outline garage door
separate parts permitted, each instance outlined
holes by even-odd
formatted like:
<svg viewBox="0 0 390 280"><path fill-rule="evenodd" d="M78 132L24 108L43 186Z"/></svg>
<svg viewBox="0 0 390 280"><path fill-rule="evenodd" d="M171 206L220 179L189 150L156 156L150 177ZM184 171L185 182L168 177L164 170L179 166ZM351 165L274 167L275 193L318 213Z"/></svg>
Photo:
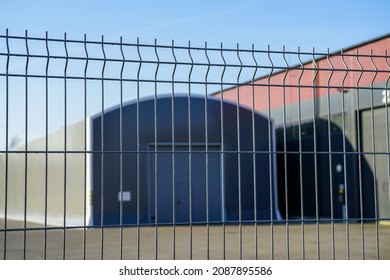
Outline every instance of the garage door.
<svg viewBox="0 0 390 280"><path fill-rule="evenodd" d="M175 147L174 160L174 171L173 168L173 159L171 146L158 145L157 160L155 157L155 153L151 152L149 158L149 205L151 222L156 222L156 216L158 224L165 223L187 223L191 221L197 223L203 223L209 221L221 221L222 214L221 199L221 173L220 148L216 146L210 146L207 155L205 146L193 146L190 154L188 146L181 146ZM157 161L157 174L154 166ZM208 171L206 175L206 163L208 167ZM151 146L151 151L154 151L154 146ZM172 219L174 214L175 220Z"/></svg>

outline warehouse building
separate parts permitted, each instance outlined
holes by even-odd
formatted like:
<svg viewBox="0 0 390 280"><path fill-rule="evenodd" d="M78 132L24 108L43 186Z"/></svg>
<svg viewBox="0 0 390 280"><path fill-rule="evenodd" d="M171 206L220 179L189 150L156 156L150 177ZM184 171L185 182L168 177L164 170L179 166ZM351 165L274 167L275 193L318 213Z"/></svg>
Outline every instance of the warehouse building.
<svg viewBox="0 0 390 280"><path fill-rule="evenodd" d="M329 219L366 219L381 218L385 220L390 218L390 201L389 184L390 178L389 133L390 115L389 111L390 99L390 69L389 64L390 34L383 36L337 52L318 54L290 52L289 56L295 56L300 63L290 66L285 53L275 52L272 56L281 55L284 62L279 71L273 69L270 74L214 94L217 97L246 106L264 114L274 121L277 135L279 207L284 218L307 217ZM302 62L304 56L309 62Z"/></svg>
<svg viewBox="0 0 390 280"><path fill-rule="evenodd" d="M183 95L173 97L169 96L143 99L138 102L132 102L105 111L73 125L63 130L48 135L49 151L45 150L46 137L32 141L28 145L29 154L24 154L26 147L20 146L8 155L7 182L7 205L0 205L0 211L7 209L7 219L24 220L46 224L74 226L95 225L174 224L266 221L280 219L278 207L276 165L275 148L273 123L263 115L216 98ZM1 156L1 193L5 193L5 157ZM64 134L68 141L64 150ZM28 166L26 173L23 166Z"/></svg>

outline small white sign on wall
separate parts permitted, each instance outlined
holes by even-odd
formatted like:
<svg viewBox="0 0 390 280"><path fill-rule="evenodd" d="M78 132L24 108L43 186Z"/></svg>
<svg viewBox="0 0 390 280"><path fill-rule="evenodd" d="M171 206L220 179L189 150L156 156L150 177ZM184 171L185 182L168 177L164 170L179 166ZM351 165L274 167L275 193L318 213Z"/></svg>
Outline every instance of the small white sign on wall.
<svg viewBox="0 0 390 280"><path fill-rule="evenodd" d="M121 192L118 192L118 199L119 203L120 201L125 202L130 202L131 200L131 192L129 191L125 191Z"/></svg>
<svg viewBox="0 0 390 280"><path fill-rule="evenodd" d="M387 104L390 103L390 90L383 90L382 93L383 99L382 97L382 102L383 104Z"/></svg>

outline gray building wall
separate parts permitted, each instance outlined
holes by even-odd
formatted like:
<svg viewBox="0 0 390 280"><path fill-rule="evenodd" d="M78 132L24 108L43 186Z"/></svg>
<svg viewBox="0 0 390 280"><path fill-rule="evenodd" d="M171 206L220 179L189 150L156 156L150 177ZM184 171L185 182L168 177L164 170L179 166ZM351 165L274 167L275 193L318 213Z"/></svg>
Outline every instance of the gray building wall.
<svg viewBox="0 0 390 280"><path fill-rule="evenodd" d="M47 224L52 225L81 226L91 224L91 195L92 191L90 187L90 153L84 153L85 122L82 121L68 127L66 131L67 138L66 153L64 144L65 130L63 129L48 135L48 149L46 153L46 141L45 137L34 140L28 143L27 148L23 145L11 150L8 155L8 165L5 154L0 156L0 196L0 217L4 218L7 211L7 219L16 220L24 220L35 223L44 224L46 219ZM89 120L87 122L87 152L89 149ZM9 174L6 182L6 172ZM46 155L47 153L47 169L46 166ZM4 196L7 189L7 197Z"/></svg>

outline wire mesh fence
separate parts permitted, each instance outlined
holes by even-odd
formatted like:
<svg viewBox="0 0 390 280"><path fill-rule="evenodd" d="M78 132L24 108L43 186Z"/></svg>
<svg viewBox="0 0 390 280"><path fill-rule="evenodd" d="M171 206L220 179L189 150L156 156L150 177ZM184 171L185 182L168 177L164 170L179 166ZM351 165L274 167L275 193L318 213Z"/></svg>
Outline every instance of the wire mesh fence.
<svg viewBox="0 0 390 280"><path fill-rule="evenodd" d="M116 41L80 39L40 37L10 35L7 29L0 37L0 250L2 259L390 259L390 148L389 115L390 93L389 35L335 53L294 51L235 47L219 47L168 44Z"/></svg>

